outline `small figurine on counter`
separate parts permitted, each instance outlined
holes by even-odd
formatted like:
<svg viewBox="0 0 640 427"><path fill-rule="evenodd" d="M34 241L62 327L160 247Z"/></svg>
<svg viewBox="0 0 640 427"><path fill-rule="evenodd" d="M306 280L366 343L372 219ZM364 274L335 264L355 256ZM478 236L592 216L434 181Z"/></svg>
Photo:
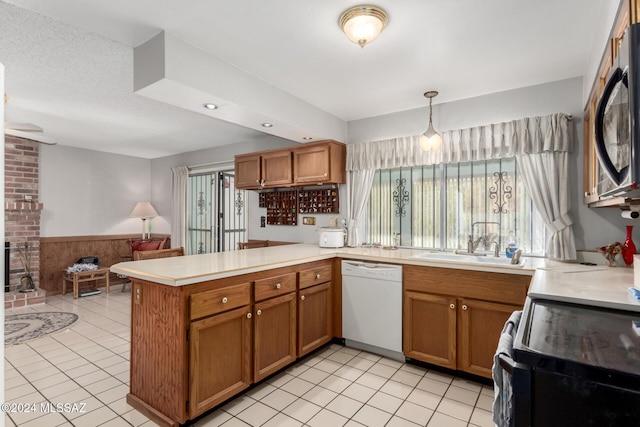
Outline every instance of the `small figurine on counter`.
<svg viewBox="0 0 640 427"><path fill-rule="evenodd" d="M604 256L608 263L609 267L616 267L617 265L615 258L617 254L621 253L621 242L615 242L599 248L599 252Z"/></svg>

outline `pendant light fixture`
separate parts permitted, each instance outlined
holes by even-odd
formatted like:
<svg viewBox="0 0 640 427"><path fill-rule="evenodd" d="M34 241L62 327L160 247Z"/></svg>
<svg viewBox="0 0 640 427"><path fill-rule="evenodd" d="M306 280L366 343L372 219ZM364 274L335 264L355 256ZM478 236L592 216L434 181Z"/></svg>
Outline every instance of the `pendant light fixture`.
<svg viewBox="0 0 640 427"><path fill-rule="evenodd" d="M420 146L423 151L435 151L439 150L442 146L442 139L440 134L433 129L432 118L432 99L439 94L437 91L429 91L425 93L424 92L424 96L429 99L429 122L427 130L420 136L419 142Z"/></svg>
<svg viewBox="0 0 640 427"><path fill-rule="evenodd" d="M351 8L342 13L339 19L339 26L351 41L358 44L363 48L368 43L376 39L382 30L387 25L388 19L387 15L385 11L375 6L365 5L359 5Z"/></svg>

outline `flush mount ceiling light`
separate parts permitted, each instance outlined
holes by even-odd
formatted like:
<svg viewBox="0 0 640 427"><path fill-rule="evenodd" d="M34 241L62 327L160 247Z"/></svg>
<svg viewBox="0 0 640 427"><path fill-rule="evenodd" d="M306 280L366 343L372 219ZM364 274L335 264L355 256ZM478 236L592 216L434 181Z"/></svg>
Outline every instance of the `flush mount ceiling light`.
<svg viewBox="0 0 640 427"><path fill-rule="evenodd" d="M385 26L387 25L388 19L386 12L378 7L367 5L361 5L349 9L342 13L339 19L339 26L351 41L358 44L363 48L366 44L375 40Z"/></svg>
<svg viewBox="0 0 640 427"><path fill-rule="evenodd" d="M211 103L207 103L203 104L203 106L204 108L210 110L214 110L218 108L219 107L215 104Z"/></svg>
<svg viewBox="0 0 640 427"><path fill-rule="evenodd" d="M308 140L306 141L311 140L314 138L312 137L305 136L304 138L303 136L303 140Z"/></svg>
<svg viewBox="0 0 640 427"><path fill-rule="evenodd" d="M419 142L420 146L423 151L436 151L440 149L442 145L442 139L439 133L434 130L432 123L432 99L439 94L437 91L429 91L425 93L424 92L424 96L429 99L429 122L427 130L420 136Z"/></svg>
<svg viewBox="0 0 640 427"><path fill-rule="evenodd" d="M267 128L273 127L273 124L271 123L262 123L261 126Z"/></svg>

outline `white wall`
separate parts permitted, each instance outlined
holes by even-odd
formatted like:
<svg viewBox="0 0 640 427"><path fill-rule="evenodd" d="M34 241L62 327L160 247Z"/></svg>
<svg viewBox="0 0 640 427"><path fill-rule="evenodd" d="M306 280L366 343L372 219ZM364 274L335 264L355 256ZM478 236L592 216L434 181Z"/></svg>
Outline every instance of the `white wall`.
<svg viewBox="0 0 640 427"><path fill-rule="evenodd" d="M41 237L95 235L124 234L141 232L141 220L128 217L136 202L150 200L150 160L58 145L40 145L40 185L39 190L40 200L44 206L41 219Z"/></svg>
<svg viewBox="0 0 640 427"><path fill-rule="evenodd" d="M492 94L444 104L434 105L434 127L438 130L460 129L515 119L559 112L570 113L574 116L575 145L570 159L571 199L571 210L574 220L574 231L577 249L594 249L609 242L623 241L625 236L624 225L634 225L632 221L621 219L619 210L615 208L588 209L582 202L583 192L583 141L582 78L574 78L556 82ZM418 109L350 122L348 130L348 139L349 143L379 140L401 136L421 134L425 129L428 118L428 108Z"/></svg>

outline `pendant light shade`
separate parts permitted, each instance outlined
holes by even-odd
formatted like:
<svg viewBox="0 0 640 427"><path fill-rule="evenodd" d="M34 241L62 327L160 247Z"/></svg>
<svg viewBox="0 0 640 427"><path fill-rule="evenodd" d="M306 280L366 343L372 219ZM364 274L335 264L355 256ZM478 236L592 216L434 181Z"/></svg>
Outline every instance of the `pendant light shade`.
<svg viewBox="0 0 640 427"><path fill-rule="evenodd" d="M438 95L438 91L429 91L423 94L429 99L429 122L427 130L420 136L419 142L420 146L423 151L436 151L442 148L442 138L440 134L433 128L432 119L432 98Z"/></svg>
<svg viewBox="0 0 640 427"><path fill-rule="evenodd" d="M351 41L358 44L363 48L368 43L375 40L387 23L388 19L386 12L378 7L365 5L360 5L347 10L339 17L339 26Z"/></svg>

